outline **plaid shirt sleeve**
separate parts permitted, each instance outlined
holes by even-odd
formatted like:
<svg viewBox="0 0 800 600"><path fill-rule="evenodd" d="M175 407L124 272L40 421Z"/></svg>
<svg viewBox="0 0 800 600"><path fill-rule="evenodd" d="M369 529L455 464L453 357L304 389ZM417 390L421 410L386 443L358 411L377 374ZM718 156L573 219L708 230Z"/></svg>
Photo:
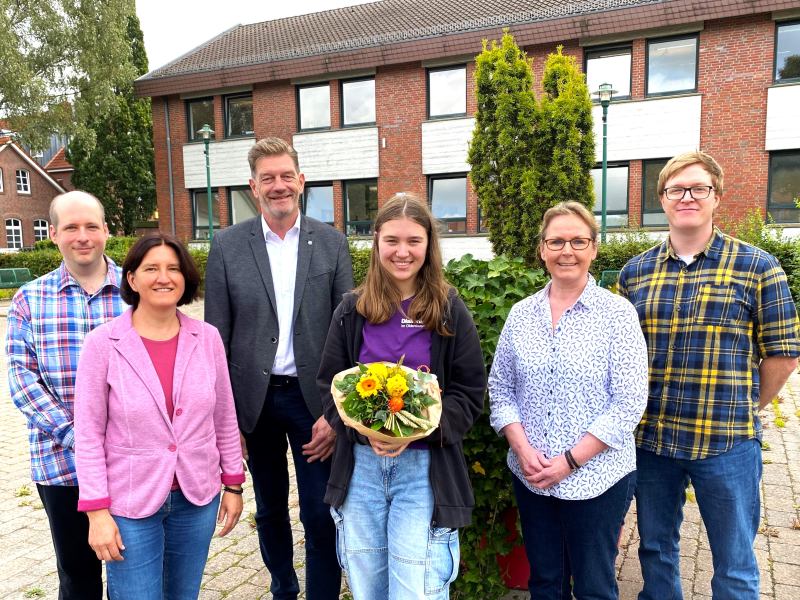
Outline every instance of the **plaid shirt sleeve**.
<svg viewBox="0 0 800 600"><path fill-rule="evenodd" d="M798 339L796 307L790 292L786 276L775 257L768 256L769 263L759 279L755 293L757 305L754 316L754 326L755 340L760 358L775 356L789 356L796 357L798 353Z"/></svg>
<svg viewBox="0 0 800 600"><path fill-rule="evenodd" d="M11 397L15 405L26 417L30 424L54 439L61 447L74 448L73 418L52 394L43 382L34 345L29 306L23 293L18 293L14 297L7 316L7 335L6 346L9 369L8 375Z"/></svg>

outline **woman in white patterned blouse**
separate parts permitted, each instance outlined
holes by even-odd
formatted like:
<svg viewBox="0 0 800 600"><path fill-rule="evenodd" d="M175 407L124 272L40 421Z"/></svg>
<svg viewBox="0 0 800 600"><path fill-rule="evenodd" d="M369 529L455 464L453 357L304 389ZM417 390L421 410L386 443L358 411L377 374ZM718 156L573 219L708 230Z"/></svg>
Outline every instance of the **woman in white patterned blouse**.
<svg viewBox="0 0 800 600"><path fill-rule="evenodd" d="M509 443L508 465L511 470L531 572L529 586L533 599L587 598L616 600L618 595L614 566L620 529L632 498L636 480L633 432L645 408L647 396L647 351L636 312L627 300L598 287L588 271L597 253L597 225L593 215L577 202L566 202L549 209L544 216L540 233L540 254L552 279L544 289L513 306L499 339L489 380L492 425Z"/></svg>

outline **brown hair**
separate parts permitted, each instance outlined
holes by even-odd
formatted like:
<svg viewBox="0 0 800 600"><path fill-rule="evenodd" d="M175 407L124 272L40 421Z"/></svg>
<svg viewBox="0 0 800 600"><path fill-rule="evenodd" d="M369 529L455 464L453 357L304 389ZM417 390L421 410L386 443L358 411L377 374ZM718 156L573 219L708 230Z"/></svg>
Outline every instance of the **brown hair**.
<svg viewBox="0 0 800 600"><path fill-rule="evenodd" d="M658 180L657 188L659 196L664 192L664 188L666 181L682 170L694 164L699 164L709 173L716 196L723 196L723 171L720 165L707 153L698 150L683 153L676 156L669 160L660 172Z"/></svg>
<svg viewBox="0 0 800 600"><path fill-rule="evenodd" d="M599 229L594 215L583 205L575 201L566 201L558 204L548 209L544 215L539 230L539 236L542 243L548 226L555 217L573 215L579 218L589 227L592 240L596 241Z"/></svg>
<svg viewBox="0 0 800 600"><path fill-rule="evenodd" d="M265 157L287 155L292 158L296 171L300 172L298 155L294 148L286 141L277 137L268 137L260 140L253 145L248 153L248 159L251 175L255 176L256 164L259 159Z"/></svg>
<svg viewBox="0 0 800 600"><path fill-rule="evenodd" d="M410 194L398 193L393 196L379 209L375 222L375 230L369 266L364 282L355 290L358 295L356 310L370 322L378 324L388 321L399 309L402 301L401 294L381 264L378 245L380 229L386 222L399 219L408 219L423 227L428 237L425 260L416 277L417 292L408 309L408 317L422 322L425 328L445 336L453 335L444 322L447 313L448 295L453 287L445 280L439 243L439 235L435 220L425 202Z"/></svg>
<svg viewBox="0 0 800 600"><path fill-rule="evenodd" d="M178 257L179 267L184 278L185 286L184 292L176 305L180 306L188 304L199 297L200 276L194 261L188 251L176 237L162 232L158 232L144 236L136 241L127 254L122 267L122 282L120 288L120 295L125 302L137 309L140 298L139 293L133 290L128 281L128 274L136 271L149 251L156 246L166 245L173 249Z"/></svg>

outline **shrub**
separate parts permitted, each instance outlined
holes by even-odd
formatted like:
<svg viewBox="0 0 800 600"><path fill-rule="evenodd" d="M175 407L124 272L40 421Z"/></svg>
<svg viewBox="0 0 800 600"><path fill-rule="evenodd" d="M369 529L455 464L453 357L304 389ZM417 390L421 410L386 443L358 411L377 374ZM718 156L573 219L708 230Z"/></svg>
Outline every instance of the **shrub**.
<svg viewBox="0 0 800 600"><path fill-rule="evenodd" d="M603 271L610 270L620 270L629 259L652 247L657 243L647 236L644 232L637 230L625 230L619 234L608 237L606 242L599 244L597 257L592 264L591 271L598 282Z"/></svg>
<svg viewBox="0 0 800 600"><path fill-rule="evenodd" d="M463 570L454 585L454 599L485 599L498 598L506 593L496 561L496 554L506 554L511 548L507 538L508 532L502 520L503 511L514 505L511 482L511 474L506 464L507 444L494 432L489 423L489 408L487 399L484 413L464 439L464 453L470 472L475 498L472 525L463 531L461 547ZM446 267L446 276L457 289L473 316L481 341L487 372L490 368L500 331L513 304L543 288L547 280L544 271L531 269L525 265L522 258L510 259L501 255L489 261L477 260L468 254L458 260L451 260Z"/></svg>
<svg viewBox="0 0 800 600"><path fill-rule="evenodd" d="M363 281L367 272L370 260L371 248L358 246L351 242L350 241L349 248L352 263L354 284L357 288Z"/></svg>

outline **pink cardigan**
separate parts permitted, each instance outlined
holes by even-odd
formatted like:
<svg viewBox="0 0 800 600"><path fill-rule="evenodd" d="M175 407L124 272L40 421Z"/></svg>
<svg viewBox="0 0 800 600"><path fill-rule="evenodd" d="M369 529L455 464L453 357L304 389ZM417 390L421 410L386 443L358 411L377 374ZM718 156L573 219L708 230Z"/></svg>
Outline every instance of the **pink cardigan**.
<svg viewBox="0 0 800 600"><path fill-rule="evenodd" d="M174 415L172 423L167 415L164 394L154 367L141 339L132 325L132 309L94 330L86 337L77 372L75 399L75 431L76 463L79 486L79 510L86 511L108 508L112 514L130 518L143 518L154 514L167 499L175 474L185 497L195 505L207 505L220 491L220 483L235 484L244 482L240 440L224 347L218 332L213 326L178 313L180 327L173 379Z"/></svg>

